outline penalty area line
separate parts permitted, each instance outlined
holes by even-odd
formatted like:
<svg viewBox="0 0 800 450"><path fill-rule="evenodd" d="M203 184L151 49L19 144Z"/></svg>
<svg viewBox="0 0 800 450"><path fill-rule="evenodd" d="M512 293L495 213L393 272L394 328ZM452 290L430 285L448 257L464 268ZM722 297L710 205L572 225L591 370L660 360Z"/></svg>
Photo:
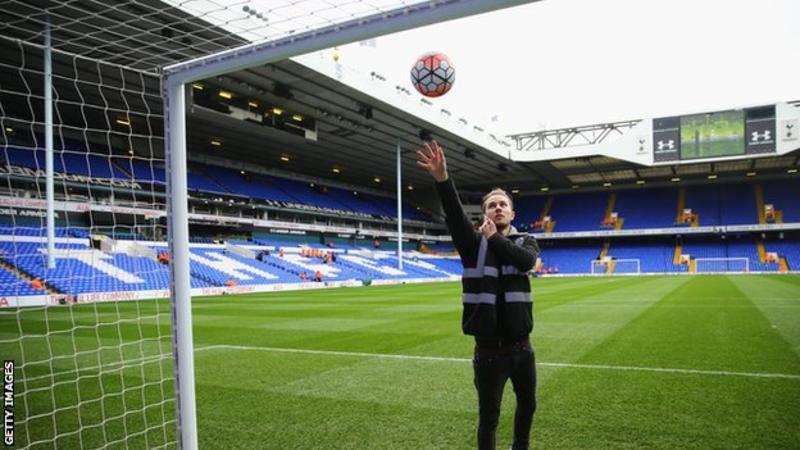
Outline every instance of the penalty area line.
<svg viewBox="0 0 800 450"><path fill-rule="evenodd" d="M784 379L800 380L800 374L778 373L746 372L698 369L647 367L631 366L546 362L536 362L537 366L560 368L648 372L703 375L726 376L735 376L753 378ZM372 353L285 348L231 345L211 345L195 348L196 352L208 350L227 350L260 351L278 353L286 353L333 356L363 357L372 358L406 360L471 363L471 358L442 357L434 356Z"/></svg>

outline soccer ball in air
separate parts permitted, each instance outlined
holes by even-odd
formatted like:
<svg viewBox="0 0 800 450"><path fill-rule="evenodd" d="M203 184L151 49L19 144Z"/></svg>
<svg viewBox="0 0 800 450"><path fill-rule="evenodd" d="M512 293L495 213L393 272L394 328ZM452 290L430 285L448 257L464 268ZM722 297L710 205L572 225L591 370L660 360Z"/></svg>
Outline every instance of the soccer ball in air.
<svg viewBox="0 0 800 450"><path fill-rule="evenodd" d="M455 81L455 69L447 56L442 53L433 52L425 54L419 57L411 69L411 81L417 91L423 95L429 97L438 97L443 95L450 90Z"/></svg>

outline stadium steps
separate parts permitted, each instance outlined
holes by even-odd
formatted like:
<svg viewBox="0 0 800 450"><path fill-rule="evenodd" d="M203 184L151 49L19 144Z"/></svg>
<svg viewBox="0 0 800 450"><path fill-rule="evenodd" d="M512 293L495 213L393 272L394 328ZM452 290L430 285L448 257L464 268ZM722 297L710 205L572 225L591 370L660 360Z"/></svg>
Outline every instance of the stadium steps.
<svg viewBox="0 0 800 450"><path fill-rule="evenodd" d="M616 261L615 260L611 260L607 266L606 269L605 273L608 274L613 274L616 265Z"/></svg>
<svg viewBox="0 0 800 450"><path fill-rule="evenodd" d="M550 216L550 212L554 201L554 196L549 196L545 203L540 215L540 222L544 224L545 217ZM552 233L556 225L556 221L552 219L544 226L541 228L547 233Z"/></svg>
<svg viewBox="0 0 800 450"><path fill-rule="evenodd" d="M779 272L784 273L788 272L789 271L789 267L788 262L785 256L780 256L779 261Z"/></svg>
<svg viewBox="0 0 800 450"><path fill-rule="evenodd" d="M678 192L677 208L676 209L675 223L678 224L683 223L683 212L685 208L686 202L686 193L685 189L679 189Z"/></svg>
<svg viewBox="0 0 800 450"><path fill-rule="evenodd" d="M615 192L611 192L609 195L607 205L605 212L603 221L601 225L605 226L615 208L616 202L617 197Z"/></svg>
<svg viewBox="0 0 800 450"><path fill-rule="evenodd" d="M760 183L755 184L755 192L757 212L758 216L759 224L766 224L765 209L764 210L765 205L763 189L763 185Z"/></svg>
<svg viewBox="0 0 800 450"><path fill-rule="evenodd" d="M694 215L693 213L692 219L690 225L693 228L695 228L699 226L700 222L700 217L699 213L695 213Z"/></svg>
<svg viewBox="0 0 800 450"><path fill-rule="evenodd" d="M554 200L554 196L549 196L546 201L544 206L541 212L539 219L543 222L545 217L549 215L550 215L550 211Z"/></svg>
<svg viewBox="0 0 800 450"><path fill-rule="evenodd" d="M605 243L602 248L599 255L598 260L603 260L607 255L610 248L610 243Z"/></svg>
<svg viewBox="0 0 800 450"><path fill-rule="evenodd" d="M0 267L4 268L19 278L29 283L33 281L36 277L32 276L26 272L11 264L1 259L0 260ZM48 285L48 283L44 280L40 279L43 289L49 293L47 294L62 294L65 293Z"/></svg>
<svg viewBox="0 0 800 450"><path fill-rule="evenodd" d="M780 224L784 223L783 222L783 212L782 210L778 210L776 209L774 215L775 213L775 220L774 218L775 223Z"/></svg>
<svg viewBox="0 0 800 450"><path fill-rule="evenodd" d="M689 264L689 273L696 273L696 260L693 258L691 258Z"/></svg>
<svg viewBox="0 0 800 450"><path fill-rule="evenodd" d="M682 245L676 245L674 252L673 264L676 265L680 265L681 261L682 249Z"/></svg>
<svg viewBox="0 0 800 450"><path fill-rule="evenodd" d="M763 241L759 240L756 243L757 251L760 263L765 263L767 259L766 250Z"/></svg>
<svg viewBox="0 0 800 450"><path fill-rule="evenodd" d="M622 217L618 217L615 223L615 230L621 230L623 227L624 222L624 218Z"/></svg>

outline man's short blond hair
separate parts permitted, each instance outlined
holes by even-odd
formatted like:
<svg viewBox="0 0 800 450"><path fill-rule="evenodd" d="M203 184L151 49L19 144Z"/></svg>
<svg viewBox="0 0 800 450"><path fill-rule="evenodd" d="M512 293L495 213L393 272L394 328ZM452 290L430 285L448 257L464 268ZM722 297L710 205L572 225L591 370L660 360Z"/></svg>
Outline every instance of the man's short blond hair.
<svg viewBox="0 0 800 450"><path fill-rule="evenodd" d="M510 194L501 188L495 187L482 198L482 202L481 207L482 212L485 212L486 208L486 203L489 198L495 195L501 195L505 196L508 200L509 206L512 211L513 209L513 200Z"/></svg>

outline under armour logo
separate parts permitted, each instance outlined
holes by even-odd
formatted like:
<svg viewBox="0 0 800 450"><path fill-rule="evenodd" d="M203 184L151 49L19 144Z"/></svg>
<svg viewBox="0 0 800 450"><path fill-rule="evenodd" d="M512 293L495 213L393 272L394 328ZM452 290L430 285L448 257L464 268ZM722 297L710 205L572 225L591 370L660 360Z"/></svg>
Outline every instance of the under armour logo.
<svg viewBox="0 0 800 450"><path fill-rule="evenodd" d="M657 142L658 150L662 150L666 149L671 150L675 149L675 140L671 140L665 141L660 140Z"/></svg>
<svg viewBox="0 0 800 450"><path fill-rule="evenodd" d="M786 127L787 134L786 132L786 138L788 138L792 137L792 128L794 128L794 124L788 124L787 122Z"/></svg>
<svg viewBox="0 0 800 450"><path fill-rule="evenodd" d="M758 133L760 132L755 131L751 133L751 142L768 141L772 140L771 139L771 134L770 130L766 130L762 133Z"/></svg>

